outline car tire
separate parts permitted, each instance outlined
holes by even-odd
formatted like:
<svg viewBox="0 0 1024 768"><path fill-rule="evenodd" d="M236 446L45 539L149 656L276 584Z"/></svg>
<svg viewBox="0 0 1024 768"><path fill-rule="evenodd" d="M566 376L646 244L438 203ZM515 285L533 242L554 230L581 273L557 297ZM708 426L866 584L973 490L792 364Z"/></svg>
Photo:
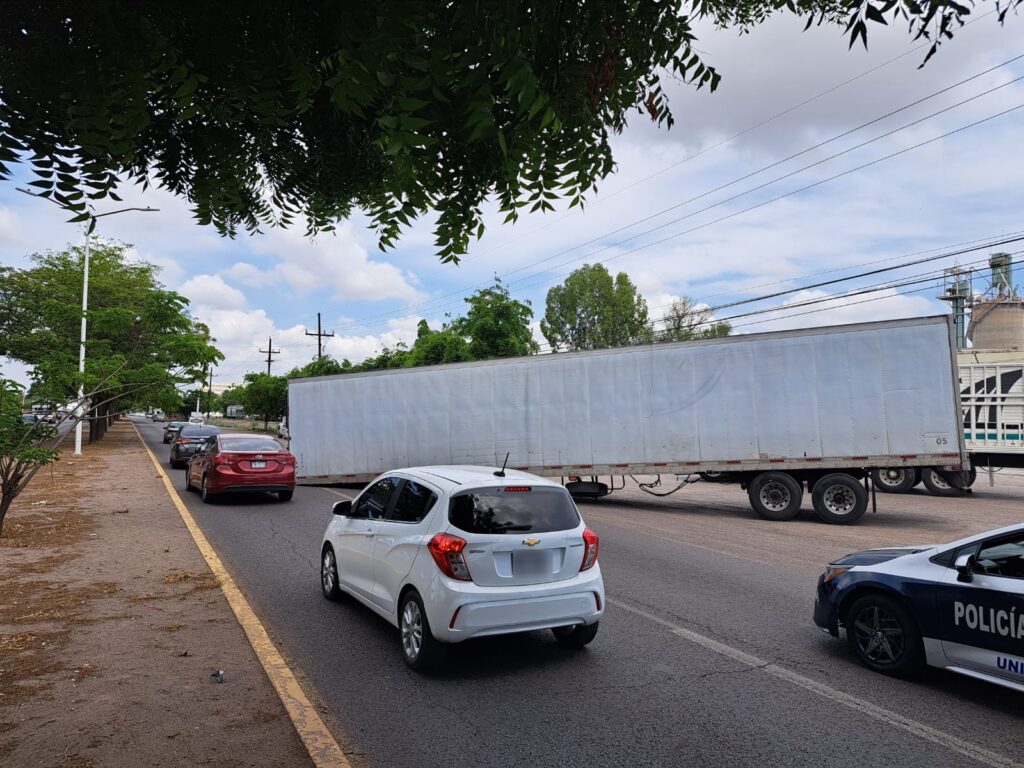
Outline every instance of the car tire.
<svg viewBox="0 0 1024 768"><path fill-rule="evenodd" d="M879 491L887 493L906 493L916 485L919 480L918 471L911 467L892 467L872 470L871 475L874 485Z"/></svg>
<svg viewBox="0 0 1024 768"><path fill-rule="evenodd" d="M818 480L814 485L812 493L813 506L818 517L826 523L846 525L853 524L860 520L866 512L869 499L867 491L855 477L844 473L831 473Z"/></svg>
<svg viewBox="0 0 1024 768"><path fill-rule="evenodd" d="M285 491L281 491L277 492L277 496L280 502L288 502L293 498L294 490L289 490Z"/></svg>
<svg viewBox="0 0 1024 768"><path fill-rule="evenodd" d="M190 475L190 468L186 467L185 475L184 488L186 492L193 492L195 489L191 482Z"/></svg>
<svg viewBox="0 0 1024 768"><path fill-rule="evenodd" d="M399 609L400 649L404 660L409 667L417 671L426 671L436 667L444 656L444 647L433 636L421 598L415 590L410 590L403 596Z"/></svg>
<svg viewBox="0 0 1024 768"><path fill-rule="evenodd" d="M857 599L846 613L845 623L848 643L852 651L863 664L874 671L897 677L910 677L920 672L924 665L925 657L920 633L915 622L903 604L896 599L880 594L871 594Z"/></svg>
<svg viewBox="0 0 1024 768"><path fill-rule="evenodd" d="M580 649L587 645L594 640L597 634L599 626L599 621L588 625L582 624L564 627L556 627L551 630L558 644L565 648Z"/></svg>
<svg viewBox="0 0 1024 768"><path fill-rule="evenodd" d="M934 495L941 496L954 496L959 495L961 491L956 484L960 479L958 476L954 481L950 476L954 473L947 473L931 468L926 468L922 470L922 481L927 490Z"/></svg>
<svg viewBox="0 0 1024 768"><path fill-rule="evenodd" d="M785 521L793 519L800 511L803 493L802 485L790 475L783 472L765 472L756 476L748 488L749 503L757 515L765 519L775 521Z"/></svg>
<svg viewBox="0 0 1024 768"><path fill-rule="evenodd" d="M214 503L216 496L208 490L208 483L207 476L204 475L201 482L201 496L203 503L210 504Z"/></svg>
<svg viewBox="0 0 1024 768"><path fill-rule="evenodd" d="M321 586L322 592L325 598L333 602L337 602L342 599L343 593L339 585L336 556L333 549L329 544L323 548L321 562Z"/></svg>

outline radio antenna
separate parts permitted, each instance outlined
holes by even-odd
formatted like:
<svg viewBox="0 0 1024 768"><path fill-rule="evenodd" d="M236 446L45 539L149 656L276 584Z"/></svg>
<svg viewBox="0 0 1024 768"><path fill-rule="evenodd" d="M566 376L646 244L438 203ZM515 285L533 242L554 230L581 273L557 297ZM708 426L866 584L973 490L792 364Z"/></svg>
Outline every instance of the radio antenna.
<svg viewBox="0 0 1024 768"><path fill-rule="evenodd" d="M501 478L505 478L505 469L509 458L510 452L507 452L505 459L502 466L500 470L493 472L494 476Z"/></svg>

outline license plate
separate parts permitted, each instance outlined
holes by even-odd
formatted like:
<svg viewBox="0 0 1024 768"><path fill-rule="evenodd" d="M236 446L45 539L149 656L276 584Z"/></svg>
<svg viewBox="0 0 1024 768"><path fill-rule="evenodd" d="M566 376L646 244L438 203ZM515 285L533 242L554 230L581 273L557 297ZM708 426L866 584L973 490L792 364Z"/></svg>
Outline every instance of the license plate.
<svg viewBox="0 0 1024 768"><path fill-rule="evenodd" d="M529 577L550 576L552 572L551 563L551 555L549 551L533 551L513 552L513 575L521 577Z"/></svg>
<svg viewBox="0 0 1024 768"><path fill-rule="evenodd" d="M266 468L266 461L252 461L250 466L254 469L262 469Z"/></svg>

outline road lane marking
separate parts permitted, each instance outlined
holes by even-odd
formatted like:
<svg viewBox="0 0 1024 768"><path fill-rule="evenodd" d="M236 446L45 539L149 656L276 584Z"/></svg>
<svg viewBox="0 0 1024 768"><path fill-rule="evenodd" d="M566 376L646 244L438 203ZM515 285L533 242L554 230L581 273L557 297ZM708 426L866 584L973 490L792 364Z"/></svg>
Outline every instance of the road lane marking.
<svg viewBox="0 0 1024 768"><path fill-rule="evenodd" d="M352 500L353 497L341 492L331 488L325 487L320 486L319 489L338 495L347 500Z"/></svg>
<svg viewBox="0 0 1024 768"><path fill-rule="evenodd" d="M779 566L779 561L772 562L754 558L728 551L694 543L665 535L666 531L657 527L633 522L625 523L618 519L595 514L593 510L588 509L585 517L600 520L604 523L619 527L661 540L680 544L691 548L723 555L748 562L768 566ZM803 561L793 561L803 564L811 565ZM820 568L820 563L813 566Z"/></svg>
<svg viewBox="0 0 1024 768"><path fill-rule="evenodd" d="M222 563L219 557L190 513L159 461L143 438L137 426L133 424L142 444L162 479L169 495L210 569L218 579L221 589L287 712L300 738L317 768L352 768L334 737L320 717L253 610Z"/></svg>
<svg viewBox="0 0 1024 768"><path fill-rule="evenodd" d="M677 636L736 662L797 686L906 732L950 750L977 762L995 768L1024 768L1023 764L1011 758L966 741L874 704L864 699L851 695L709 637L674 623L649 612L612 598L606 598L606 602L647 619L667 629Z"/></svg>

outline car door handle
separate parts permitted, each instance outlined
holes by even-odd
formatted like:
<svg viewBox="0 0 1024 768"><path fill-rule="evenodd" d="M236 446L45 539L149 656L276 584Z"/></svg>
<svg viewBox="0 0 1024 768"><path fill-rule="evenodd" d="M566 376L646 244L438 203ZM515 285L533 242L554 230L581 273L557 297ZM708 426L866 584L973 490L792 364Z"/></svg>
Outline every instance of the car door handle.
<svg viewBox="0 0 1024 768"><path fill-rule="evenodd" d="M375 534L375 532L371 530L366 530L368 531L364 531L363 535L369 537L373 537Z"/></svg>

